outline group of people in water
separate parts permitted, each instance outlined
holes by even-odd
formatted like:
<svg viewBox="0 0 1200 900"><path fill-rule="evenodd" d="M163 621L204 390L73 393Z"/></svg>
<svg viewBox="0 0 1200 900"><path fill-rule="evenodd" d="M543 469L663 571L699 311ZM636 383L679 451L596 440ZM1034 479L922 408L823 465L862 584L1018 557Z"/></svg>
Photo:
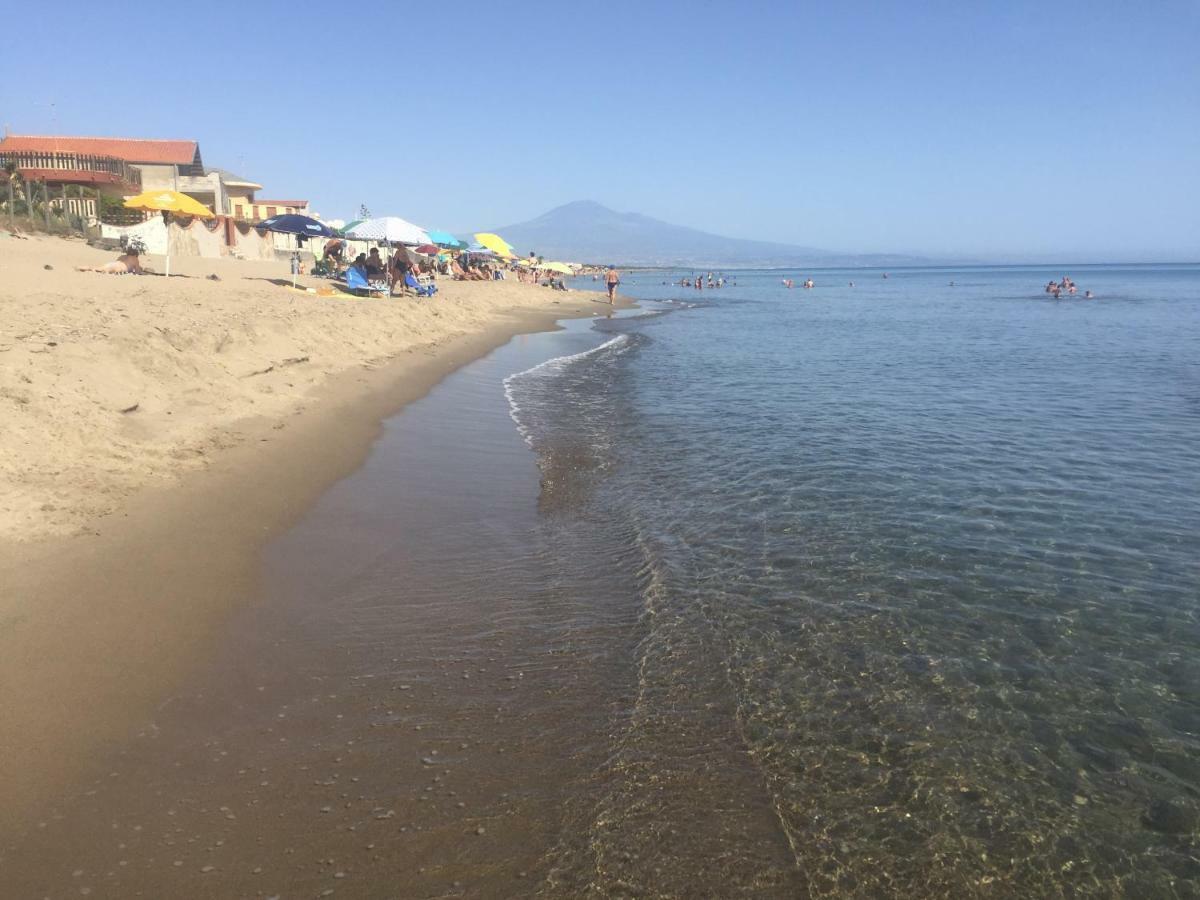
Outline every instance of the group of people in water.
<svg viewBox="0 0 1200 900"><path fill-rule="evenodd" d="M796 285L793 279L788 278L786 279L782 279L781 283L785 288L792 289ZM802 288L807 289L812 289L815 285L814 281L810 278L807 278L801 284ZM852 282L850 286L854 286Z"/></svg>
<svg viewBox="0 0 1200 900"><path fill-rule="evenodd" d="M1055 299L1059 299L1063 293L1074 296L1077 292L1077 286L1069 276L1063 275L1061 282L1056 282L1050 279L1045 288L1045 292L1052 295ZM1084 299L1093 299L1093 294L1091 290L1085 290Z"/></svg>
<svg viewBox="0 0 1200 900"><path fill-rule="evenodd" d="M736 281L731 282L724 277L723 273L708 272L706 275L697 275L694 279L689 276L681 278L678 284L684 287L694 288L697 290L701 290L705 288L712 289L722 288L729 283L736 285Z"/></svg>

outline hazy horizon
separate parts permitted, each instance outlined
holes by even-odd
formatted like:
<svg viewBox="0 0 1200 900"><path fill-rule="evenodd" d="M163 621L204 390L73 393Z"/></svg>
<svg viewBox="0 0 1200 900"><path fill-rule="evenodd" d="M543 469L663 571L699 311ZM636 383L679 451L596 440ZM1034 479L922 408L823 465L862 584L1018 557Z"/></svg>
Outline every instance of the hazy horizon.
<svg viewBox="0 0 1200 900"><path fill-rule="evenodd" d="M1200 248L1192 257L1141 259L1067 257L1051 253L1040 256L1021 256L1005 258L988 258L939 254L895 254L914 257L913 261L891 263L884 265L865 264L858 266L816 264L806 266L814 270L856 268L939 268L1005 266L1104 265L1113 266L1200 265ZM711 265L722 265L730 269L756 270L786 269L795 267L783 264L748 266L714 260ZM448 229L453 233L469 238L471 232L481 230L505 232L506 225L488 224L483 229L477 228ZM550 213L577 204L597 204L611 210L606 203L591 198L573 201L546 211ZM688 269L688 265L644 265L635 263L631 267L641 269ZM612 210L618 213L645 216L645 213L635 210ZM849 250L844 252L849 255L878 255ZM735 235L722 235L737 240L742 239ZM689 227L683 223L665 223ZM523 254L528 248L518 247ZM513 222L507 226L524 224ZM825 250L829 248L811 248L817 250Z"/></svg>
<svg viewBox="0 0 1200 900"><path fill-rule="evenodd" d="M700 9L679 2L566 5L534 1L513 24L480 18L492 8L466 2L433 28L404 11L381 9L339 23L298 13L293 3L211 4L207 13L135 1L121 7L130 20L173 40L170 54L121 49L115 40L100 57L99 77L83 78L79 65L47 66L42 42L14 42L0 61L5 127L15 134L77 134L196 139L208 166L225 168L264 184L263 196L303 196L326 218L354 218L360 204L434 228L468 229L527 220L579 198L728 237L780 242L845 253L883 253L966 259L1190 260L1200 256L1200 170L1200 5L1177 0L1142 8L1113 3L1007 4L1000 7L849 3L827 11L766 2ZM55 46L96 46L96 7L75 1L55 23ZM356 69L350 36L358 22L364 42L390 36L402 50ZM324 43L321 22L340 38Z"/></svg>

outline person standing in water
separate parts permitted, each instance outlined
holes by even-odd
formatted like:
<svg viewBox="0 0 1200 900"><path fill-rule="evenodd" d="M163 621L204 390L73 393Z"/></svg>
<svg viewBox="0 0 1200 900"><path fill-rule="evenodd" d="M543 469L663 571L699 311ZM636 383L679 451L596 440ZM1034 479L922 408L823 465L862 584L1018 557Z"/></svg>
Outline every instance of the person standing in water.
<svg viewBox="0 0 1200 900"><path fill-rule="evenodd" d="M610 305L614 304L616 288L620 282L619 272L614 267L610 266L605 277Z"/></svg>

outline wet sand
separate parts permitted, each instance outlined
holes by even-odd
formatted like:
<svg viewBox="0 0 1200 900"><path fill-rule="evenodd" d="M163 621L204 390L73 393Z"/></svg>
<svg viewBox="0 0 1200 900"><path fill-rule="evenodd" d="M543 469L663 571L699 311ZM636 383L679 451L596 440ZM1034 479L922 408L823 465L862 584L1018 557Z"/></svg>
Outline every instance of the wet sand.
<svg viewBox="0 0 1200 900"><path fill-rule="evenodd" d="M551 328L556 316L596 312L590 295L573 295L551 313L532 313L503 318L487 331L451 341L433 353L373 370L359 369L332 379L306 411L287 420L244 423L247 440L173 486L140 492L88 536L31 545L6 545L0 556L0 578L7 587L0 601L0 755L5 760L0 782L0 885L12 884L17 896L73 876L72 856L128 849L100 842L88 810L105 817L124 808L133 820L159 803L152 760L160 718L173 724L170 768L183 779L207 779L207 737L215 720L235 728L243 711L274 700L270 685L236 681L189 701L176 692L222 659L221 673L236 674L243 665L229 633L231 621L263 590L259 555L272 537L296 522L329 485L361 465L386 416L425 393L451 370L505 342L514 333ZM424 715L439 719L445 700L432 694ZM288 690L295 686L284 659L276 668ZM253 747L269 747L275 739L257 733ZM134 863L112 858L110 868L116 873ZM104 827L116 833L122 828L115 818ZM129 822L130 835L150 828Z"/></svg>
<svg viewBox="0 0 1200 900"><path fill-rule="evenodd" d="M587 514L586 492L555 492L575 457L530 453L505 401L505 376L607 341L581 318L558 331L464 341L462 360L505 344L440 381L452 362L440 355L403 378L347 382L340 399L313 405L325 415L275 432L257 459L229 454L223 466L130 508L120 527L96 535L86 558L59 572L51 559L14 570L47 599L37 619L16 621L14 632L67 651L0 661L18 680L0 682L21 727L5 731L5 811L0 840L0 894L24 897L191 897L688 896L712 884L728 895L787 897L801 889L791 851L739 729L724 671L700 665L713 651L676 646L655 626L654 570L626 528L602 526ZM545 320L524 319L521 331L550 326Z"/></svg>
<svg viewBox="0 0 1200 900"><path fill-rule="evenodd" d="M219 626L210 657L194 666L130 737L100 750L86 777L56 803L40 804L5 865L10 886L21 895L71 895L85 887L95 896L359 896L514 895L534 890L552 862L546 855L563 825L563 783L599 766L607 744L580 742L583 735L602 735L623 692L615 659L582 658L613 635L579 633L569 598L550 587L545 566L516 535L537 521L538 472L514 430L494 381L456 386L448 397L431 396L389 424L365 468L326 493L298 526L266 545L262 596Z"/></svg>

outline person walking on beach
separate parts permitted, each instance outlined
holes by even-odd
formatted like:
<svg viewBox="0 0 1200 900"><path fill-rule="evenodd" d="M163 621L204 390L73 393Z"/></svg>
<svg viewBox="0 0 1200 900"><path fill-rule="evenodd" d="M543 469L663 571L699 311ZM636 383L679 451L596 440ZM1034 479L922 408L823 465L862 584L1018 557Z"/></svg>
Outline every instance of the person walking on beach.
<svg viewBox="0 0 1200 900"><path fill-rule="evenodd" d="M616 289L620 281L620 277L619 273L614 267L610 266L606 275L606 281L609 301L611 306L615 301L615 295Z"/></svg>

